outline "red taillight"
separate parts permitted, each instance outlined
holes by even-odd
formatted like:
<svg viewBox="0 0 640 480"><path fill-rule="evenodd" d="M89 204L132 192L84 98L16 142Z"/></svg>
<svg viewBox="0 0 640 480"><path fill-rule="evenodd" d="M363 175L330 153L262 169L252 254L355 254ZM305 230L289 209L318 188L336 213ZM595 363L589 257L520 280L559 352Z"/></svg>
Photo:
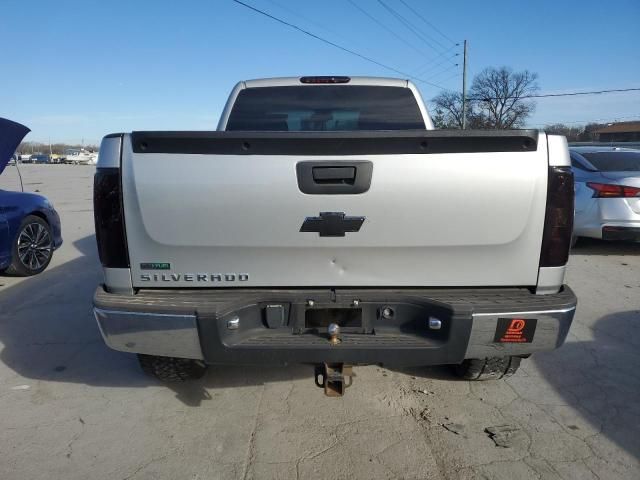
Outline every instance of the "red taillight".
<svg viewBox="0 0 640 480"><path fill-rule="evenodd" d="M610 184L604 184L592 182L586 182L588 187L594 190L593 198L627 198L640 197L640 188Z"/></svg>
<svg viewBox="0 0 640 480"><path fill-rule="evenodd" d="M301 77L300 80L301 83L310 84L325 84L350 83L350 77L342 76L309 76L305 77Z"/></svg>
<svg viewBox="0 0 640 480"><path fill-rule="evenodd" d="M566 265L568 259L573 226L574 206L574 183L573 174L570 167L549 167L548 178L547 202L540 261L540 267L554 267Z"/></svg>

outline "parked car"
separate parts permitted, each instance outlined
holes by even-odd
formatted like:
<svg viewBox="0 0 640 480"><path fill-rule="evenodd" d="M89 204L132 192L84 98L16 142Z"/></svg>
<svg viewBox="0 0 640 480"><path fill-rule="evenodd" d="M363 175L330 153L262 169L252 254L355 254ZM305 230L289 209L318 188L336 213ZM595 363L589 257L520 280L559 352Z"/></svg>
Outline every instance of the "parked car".
<svg viewBox="0 0 640 480"><path fill-rule="evenodd" d="M586 147L571 147L570 153L575 182L575 212L573 242L577 242L579 237L588 237L607 240L621 240L640 241L640 150L612 147L588 146Z"/></svg>
<svg viewBox="0 0 640 480"><path fill-rule="evenodd" d="M83 148L70 148L65 150L64 156L65 158L64 163L78 165L88 165L96 163L95 159L97 156Z"/></svg>
<svg viewBox="0 0 640 480"><path fill-rule="evenodd" d="M30 156L30 163L41 164L47 164L51 163L51 159L49 155L47 154L35 154Z"/></svg>
<svg viewBox="0 0 640 480"><path fill-rule="evenodd" d="M44 196L31 193L0 190L0 271L21 276L28 276L42 272L50 263L53 253L62 243L60 218L52 205ZM12 154L29 129L15 122L0 118L0 175L8 163Z"/></svg>
<svg viewBox="0 0 640 480"><path fill-rule="evenodd" d="M316 364L315 381L330 395L342 394L355 364L389 364L399 366L456 365L457 374L470 381L510 376L531 353L557 349L566 339L575 311L576 296L563 282L572 232L574 186L566 138L534 130L484 131L436 131L416 87L408 80L362 77L296 77L240 82L232 92L216 132L134 132L107 135L102 142L94 184L94 212L98 249L105 276L94 297L95 315L106 343L114 349L138 354L142 369L165 381L178 381L202 375L206 364Z"/></svg>

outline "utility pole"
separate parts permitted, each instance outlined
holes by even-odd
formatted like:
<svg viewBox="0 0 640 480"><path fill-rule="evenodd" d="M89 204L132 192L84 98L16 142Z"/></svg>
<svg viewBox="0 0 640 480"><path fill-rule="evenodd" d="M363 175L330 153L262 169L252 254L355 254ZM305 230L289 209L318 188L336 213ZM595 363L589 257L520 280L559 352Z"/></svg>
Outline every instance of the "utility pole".
<svg viewBox="0 0 640 480"><path fill-rule="evenodd" d="M466 101L467 103L466 96L466 87L467 65L467 41L465 38L464 42L463 65L463 73L462 96L462 130L466 129Z"/></svg>

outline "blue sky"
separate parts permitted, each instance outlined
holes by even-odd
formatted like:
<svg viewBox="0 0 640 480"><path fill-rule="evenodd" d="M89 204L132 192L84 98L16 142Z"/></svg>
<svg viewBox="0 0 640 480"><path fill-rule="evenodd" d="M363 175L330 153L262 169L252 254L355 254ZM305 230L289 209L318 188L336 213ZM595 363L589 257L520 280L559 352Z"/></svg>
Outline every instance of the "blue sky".
<svg viewBox="0 0 640 480"><path fill-rule="evenodd" d="M401 76L308 37L227 0L194 1L85 1L0 0L0 115L24 123L32 129L28 140L96 143L106 133L138 129L214 129L228 93L238 80L274 76L329 74ZM404 0L439 30L432 29L403 5L401 0L382 1L411 22L424 39L420 39L376 0L352 0L402 39L391 34L345 0L306 1L280 0L243 0L252 5L385 64L450 89L461 89L461 56L447 58L462 49L451 42L469 41L469 80L484 67L506 65L539 73L540 91L553 93L580 90L640 87L640 1L510 1ZM576 122L640 118L640 91L596 96L540 99L531 126L552 122ZM425 98L432 98L440 90L426 83L416 82Z"/></svg>

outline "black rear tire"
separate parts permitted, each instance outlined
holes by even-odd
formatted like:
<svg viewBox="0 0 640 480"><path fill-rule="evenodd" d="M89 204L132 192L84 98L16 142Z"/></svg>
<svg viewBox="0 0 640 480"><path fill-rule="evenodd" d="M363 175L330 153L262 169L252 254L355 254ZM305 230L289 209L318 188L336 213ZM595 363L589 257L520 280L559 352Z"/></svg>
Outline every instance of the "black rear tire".
<svg viewBox="0 0 640 480"><path fill-rule="evenodd" d="M53 255L53 236L51 228L47 222L42 218L34 215L28 215L23 220L13 241L12 250L12 264L5 270L5 274L19 276L31 276L40 273L46 269L50 262Z"/></svg>
<svg viewBox="0 0 640 480"><path fill-rule="evenodd" d="M458 376L464 379L478 381L491 380L495 380L508 377L514 374L517 370L521 361L521 357L510 356L505 357L492 357L481 359L470 359L464 360L462 364L456 366L455 371Z"/></svg>
<svg viewBox="0 0 640 480"><path fill-rule="evenodd" d="M184 382L201 378L206 372L207 366L203 363L196 360L172 357L168 357L140 354L138 354L138 360L143 371L147 374L165 383L171 383Z"/></svg>

